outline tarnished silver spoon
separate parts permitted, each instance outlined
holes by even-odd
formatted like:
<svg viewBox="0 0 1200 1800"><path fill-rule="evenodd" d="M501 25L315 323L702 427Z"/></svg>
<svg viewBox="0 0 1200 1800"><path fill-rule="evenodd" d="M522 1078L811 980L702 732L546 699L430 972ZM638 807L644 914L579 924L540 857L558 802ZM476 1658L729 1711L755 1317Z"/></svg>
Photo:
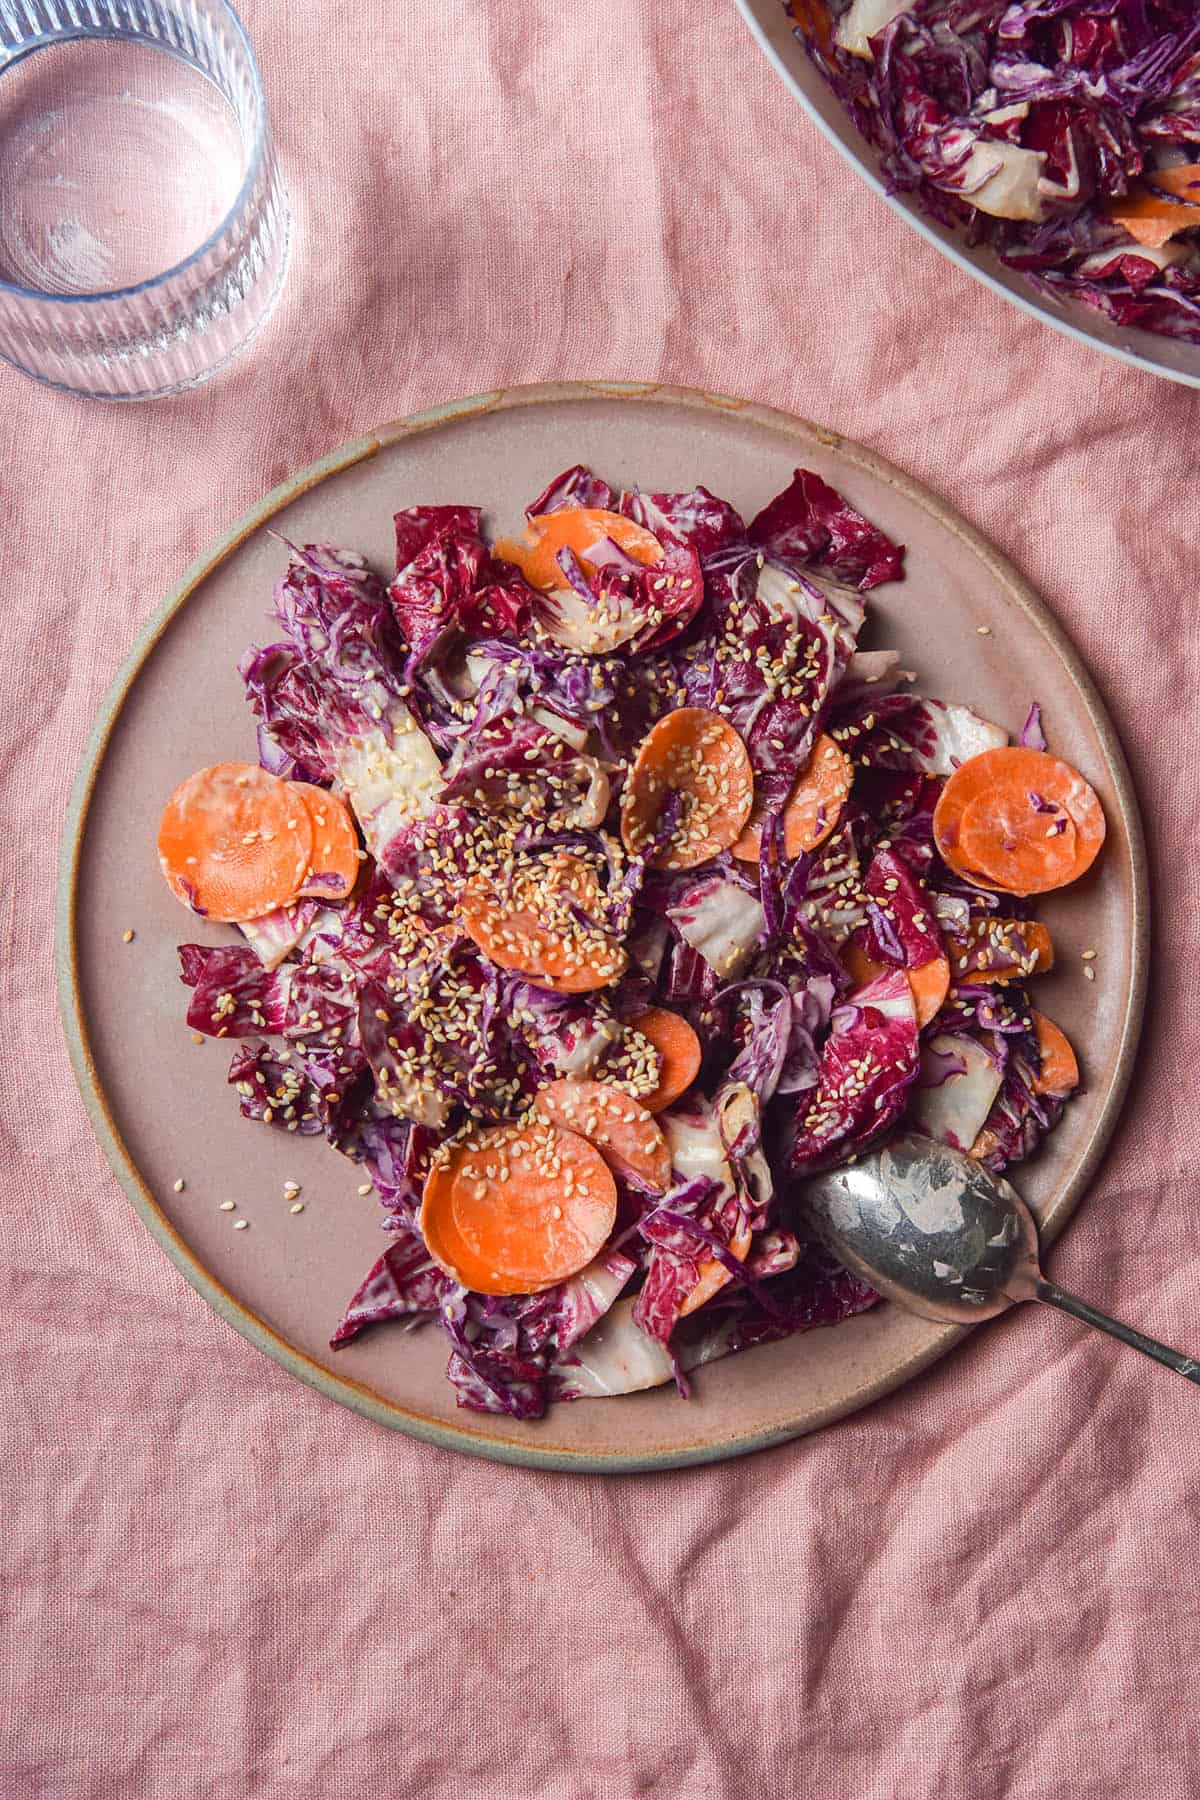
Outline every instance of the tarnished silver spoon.
<svg viewBox="0 0 1200 1800"><path fill-rule="evenodd" d="M811 1177L803 1185L801 1203L814 1229L839 1259L887 1297L920 1316L952 1323L977 1323L1002 1313L1013 1303L1035 1298L1102 1330L1200 1385L1200 1361L1178 1352L1107 1315L1047 1280L1040 1269L1036 1222L1011 1185L965 1154L909 1133L851 1165Z"/></svg>

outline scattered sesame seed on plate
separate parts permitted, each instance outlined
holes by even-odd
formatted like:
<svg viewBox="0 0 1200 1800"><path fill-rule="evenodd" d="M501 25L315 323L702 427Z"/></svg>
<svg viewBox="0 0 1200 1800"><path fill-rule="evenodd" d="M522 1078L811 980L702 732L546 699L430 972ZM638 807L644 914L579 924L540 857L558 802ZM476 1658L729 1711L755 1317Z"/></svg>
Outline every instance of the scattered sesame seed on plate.
<svg viewBox="0 0 1200 1800"><path fill-rule="evenodd" d="M226 1199L220 1202L220 1210L227 1212L235 1210L236 1204L232 1199Z"/></svg>
<svg viewBox="0 0 1200 1800"><path fill-rule="evenodd" d="M304 1203L301 1201L295 1201L289 1209L292 1214L298 1214L304 1212Z"/></svg>
<svg viewBox="0 0 1200 1800"><path fill-rule="evenodd" d="M991 635L991 627L986 625L981 625L976 628L978 635L989 636Z"/></svg>
<svg viewBox="0 0 1200 1800"><path fill-rule="evenodd" d="M368 1196L373 1190L373 1184L369 1182L358 1185L357 1192L360 1196Z"/></svg>
<svg viewBox="0 0 1200 1800"><path fill-rule="evenodd" d="M135 933L132 928L127 928L122 934L124 942L128 944L134 941Z"/></svg>
<svg viewBox="0 0 1200 1800"><path fill-rule="evenodd" d="M1095 969L1090 964L1084 967L1084 977L1090 981L1095 981L1096 977Z"/></svg>
<svg viewBox="0 0 1200 1800"><path fill-rule="evenodd" d="M1087 949L1081 952L1081 959L1085 962L1090 962L1096 960L1098 952L1094 949Z"/></svg>
<svg viewBox="0 0 1200 1800"><path fill-rule="evenodd" d="M193 1044L200 1045L204 1044L204 1035L198 1032L191 1032L191 1040Z"/></svg>
<svg viewBox="0 0 1200 1800"><path fill-rule="evenodd" d="M173 1189L175 1193L180 1193L184 1191L186 1183L184 1179L181 1177L175 1180L173 1184Z"/></svg>
<svg viewBox="0 0 1200 1800"><path fill-rule="evenodd" d="M243 1230L248 1228L249 1221L245 1219L239 1219L234 1222L234 1230Z"/></svg>

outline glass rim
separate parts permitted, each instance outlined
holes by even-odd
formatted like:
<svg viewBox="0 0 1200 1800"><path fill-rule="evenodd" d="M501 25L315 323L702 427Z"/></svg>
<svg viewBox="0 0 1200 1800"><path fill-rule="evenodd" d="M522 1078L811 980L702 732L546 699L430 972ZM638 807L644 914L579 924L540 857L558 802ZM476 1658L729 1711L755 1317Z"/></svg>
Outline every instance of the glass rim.
<svg viewBox="0 0 1200 1800"><path fill-rule="evenodd" d="M247 171L235 198L213 231L183 260L138 283L115 288L76 293L58 294L8 281L0 275L0 295L9 294L26 301L53 306L97 304L147 294L192 268L220 242L245 207L262 166L267 134L265 94L258 62L247 29L231 0L215 0L229 16L248 59L255 112L254 136ZM97 41L97 32L72 29L51 34L39 33L0 73L0 82L7 70L38 50L69 42ZM126 32L103 34L112 39L157 45L157 40Z"/></svg>

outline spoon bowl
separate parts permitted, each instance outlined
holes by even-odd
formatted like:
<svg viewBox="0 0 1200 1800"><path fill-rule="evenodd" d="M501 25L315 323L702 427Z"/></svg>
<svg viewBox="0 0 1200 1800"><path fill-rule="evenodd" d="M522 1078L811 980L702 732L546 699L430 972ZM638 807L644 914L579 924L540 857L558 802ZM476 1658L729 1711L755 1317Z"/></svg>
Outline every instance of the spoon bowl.
<svg viewBox="0 0 1200 1800"><path fill-rule="evenodd" d="M1015 1189L967 1154L916 1134L904 1134L850 1165L818 1174L804 1182L799 1201L811 1227L837 1258L885 1296L922 1317L958 1324L975 1324L1003 1313L1015 1302L1036 1298L1110 1334L1200 1385L1200 1363L1114 1319L1048 1281L1040 1269L1036 1220Z"/></svg>

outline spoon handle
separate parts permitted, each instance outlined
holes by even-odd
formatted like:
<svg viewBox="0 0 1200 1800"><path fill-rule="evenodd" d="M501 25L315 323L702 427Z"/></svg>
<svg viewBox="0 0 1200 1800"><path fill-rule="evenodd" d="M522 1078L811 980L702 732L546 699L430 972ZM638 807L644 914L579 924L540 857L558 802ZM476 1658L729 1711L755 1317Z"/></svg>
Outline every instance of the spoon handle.
<svg viewBox="0 0 1200 1800"><path fill-rule="evenodd" d="M1133 1347L1200 1386L1200 1361L1177 1351L1109 1316L1083 1300L1066 1292L1043 1278L1038 1283L1033 1297L1051 1305Z"/></svg>

